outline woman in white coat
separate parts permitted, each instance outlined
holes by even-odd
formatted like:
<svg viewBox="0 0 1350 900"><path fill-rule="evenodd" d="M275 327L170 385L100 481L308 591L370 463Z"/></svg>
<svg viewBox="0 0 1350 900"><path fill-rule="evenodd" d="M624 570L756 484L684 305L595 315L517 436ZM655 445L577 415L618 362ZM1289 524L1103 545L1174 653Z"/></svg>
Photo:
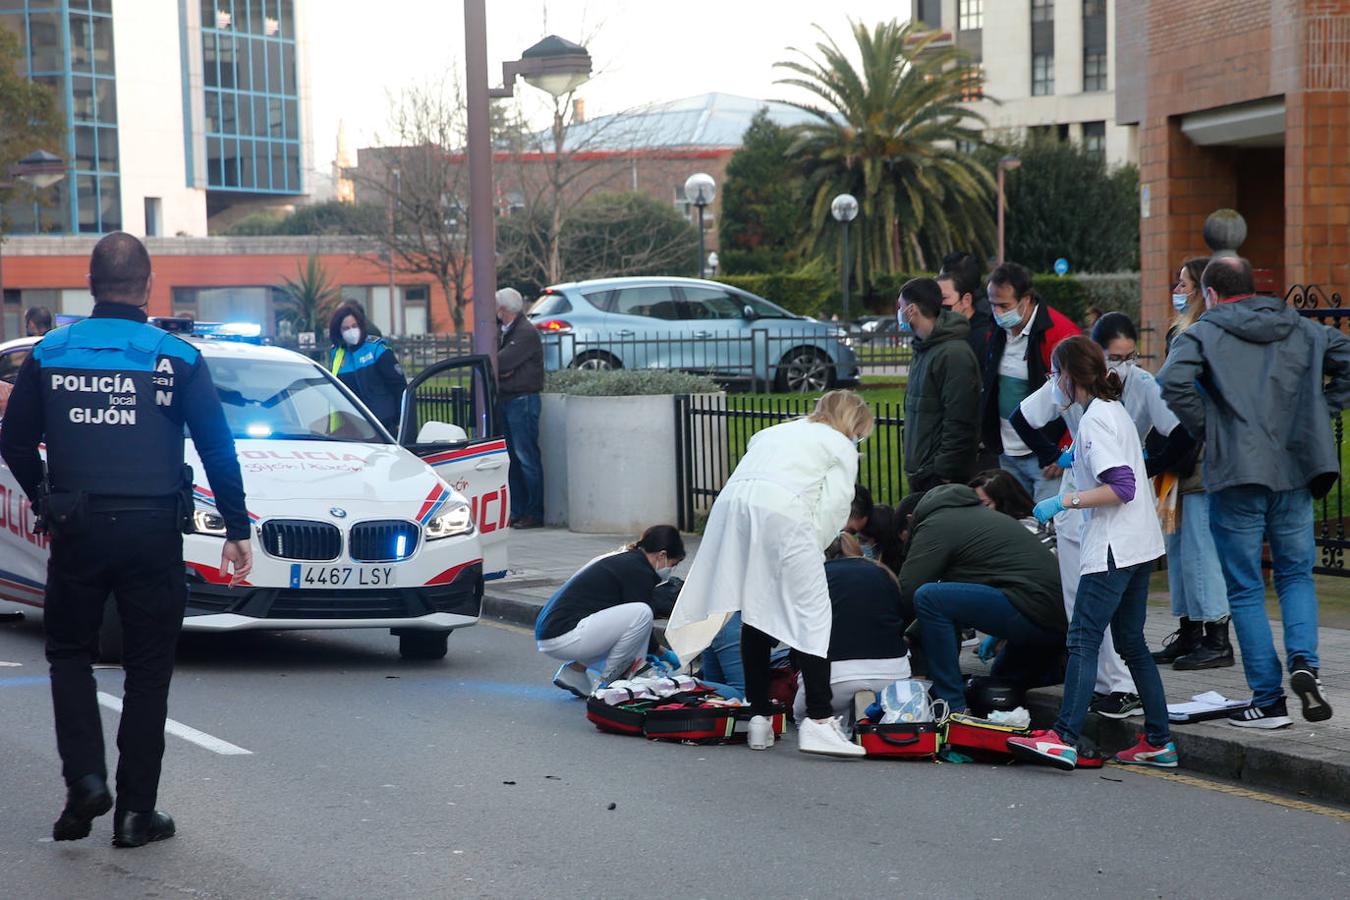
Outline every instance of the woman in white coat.
<svg viewBox="0 0 1350 900"><path fill-rule="evenodd" d="M749 442L747 451L713 505L700 548L667 626L666 640L682 660L689 660L706 648L730 615L742 613L741 645L747 696L755 714L750 723L749 746L762 751L775 741L768 717L772 712L768 694L771 648L780 639L791 647L804 682L807 715L799 729L799 750L838 756L862 756L862 748L849 741L832 711L828 652L833 612L824 568L824 552L848 521L858 469L858 443L870 435L874 425L873 413L861 397L848 391L832 391L821 397L810 416L759 431Z"/></svg>

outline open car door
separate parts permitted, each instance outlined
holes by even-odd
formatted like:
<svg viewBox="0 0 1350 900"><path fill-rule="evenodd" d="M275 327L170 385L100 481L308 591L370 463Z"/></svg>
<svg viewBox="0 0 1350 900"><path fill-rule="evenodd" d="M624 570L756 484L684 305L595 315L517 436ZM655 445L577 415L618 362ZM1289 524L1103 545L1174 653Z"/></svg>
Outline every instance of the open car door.
<svg viewBox="0 0 1350 900"><path fill-rule="evenodd" d="M398 439L400 444L429 464L446 483L470 500L473 519L479 530L484 558L484 579L503 578L508 568L509 500L509 460L496 406L496 386L489 357L477 355L451 358L428 366L411 379L403 398Z"/></svg>

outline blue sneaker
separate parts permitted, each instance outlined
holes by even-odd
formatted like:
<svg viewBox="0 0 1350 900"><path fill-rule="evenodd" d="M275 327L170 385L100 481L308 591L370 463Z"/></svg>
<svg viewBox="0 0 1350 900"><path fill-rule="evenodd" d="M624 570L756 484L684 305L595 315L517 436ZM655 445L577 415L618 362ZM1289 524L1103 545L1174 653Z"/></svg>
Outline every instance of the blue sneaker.
<svg viewBox="0 0 1350 900"><path fill-rule="evenodd" d="M1120 764L1147 766L1166 768L1176 768L1178 764L1178 755L1174 741L1167 741L1163 746L1157 747L1149 744L1146 738L1142 737L1135 746L1117 753L1114 758Z"/></svg>

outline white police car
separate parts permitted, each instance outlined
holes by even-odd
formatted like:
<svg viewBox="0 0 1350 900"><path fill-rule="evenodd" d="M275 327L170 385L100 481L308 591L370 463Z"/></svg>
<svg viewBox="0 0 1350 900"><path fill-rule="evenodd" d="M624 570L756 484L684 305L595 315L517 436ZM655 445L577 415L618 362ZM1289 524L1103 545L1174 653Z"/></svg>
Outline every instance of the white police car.
<svg viewBox="0 0 1350 900"><path fill-rule="evenodd" d="M491 368L483 357L468 357L436 364L414 377L404 403L401 446L342 384L311 359L285 349L187 334L206 359L234 436L253 528L254 566L245 584L231 589L218 573L224 529L202 467L188 440L186 456L195 473L195 533L184 538L188 604L185 630L387 628L400 638L400 653L407 658L435 659L445 656L450 631L475 624L480 614L484 580L505 574L509 467L505 443L493 429ZM46 536L32 534L32 511L7 466L0 462L0 600L42 607L48 548ZM21 339L0 345L0 380L13 382L35 339ZM104 631L105 654L116 655L121 633L110 601Z"/></svg>

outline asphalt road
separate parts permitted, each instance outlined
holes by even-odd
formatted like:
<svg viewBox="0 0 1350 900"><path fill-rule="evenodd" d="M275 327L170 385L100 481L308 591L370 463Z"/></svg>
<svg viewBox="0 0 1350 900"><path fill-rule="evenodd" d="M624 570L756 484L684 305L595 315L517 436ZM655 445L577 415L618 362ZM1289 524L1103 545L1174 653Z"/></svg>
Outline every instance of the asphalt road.
<svg viewBox="0 0 1350 900"><path fill-rule="evenodd" d="M171 718L250 754L223 755L174 735L168 739L160 802L179 822L176 839L137 850L113 850L107 816L85 842L53 844L49 829L63 799L37 615L18 625L0 625L0 661L21 666L0 666L0 898L285 897L823 897L856 896L1005 897L1011 894L1130 897L1346 896L1350 891L1350 821L1117 769L1069 774L1031 767L828 760L803 756L789 741L761 754L739 747L690 747L600 734L585 721L581 704L548 685L552 668L521 630L481 625L452 635L450 656L441 663L403 663L387 632L185 636L170 703ZM100 690L120 697L121 672L102 670ZM111 748L116 714L104 710Z"/></svg>

